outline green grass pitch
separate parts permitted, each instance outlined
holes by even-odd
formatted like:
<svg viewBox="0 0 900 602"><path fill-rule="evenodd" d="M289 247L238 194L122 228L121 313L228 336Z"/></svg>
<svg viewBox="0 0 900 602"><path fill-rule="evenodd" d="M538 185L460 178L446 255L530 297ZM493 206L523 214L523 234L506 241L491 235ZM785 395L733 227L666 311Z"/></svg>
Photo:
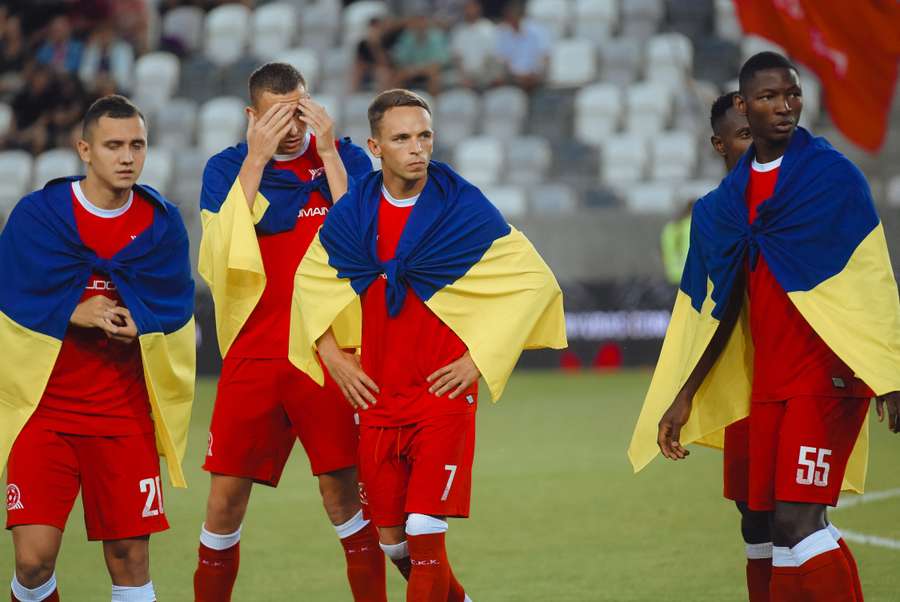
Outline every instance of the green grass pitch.
<svg viewBox="0 0 900 602"><path fill-rule="evenodd" d="M452 521L448 539L453 569L476 602L673 600L722 602L745 600L743 551L736 509L721 497L721 458L718 452L696 448L689 461L674 465L657 460L639 475L633 475L624 453L650 376L646 370L605 375L520 372L513 377L503 400L495 406L485 401L479 411L472 518ZM317 488L298 445L279 488L255 487L243 531L240 574L234 596L235 601L342 601L351 599L343 574L343 553L319 503ZM189 490L166 489L166 510L173 529L151 539L152 575L160 601L190 601L198 533L204 512L209 478L200 469L214 393L214 381L200 381L186 464ZM86 542L79 501L70 519L57 569L61 596L67 601L108 601L109 585L99 544ZM896 600L900 597L900 550L851 543L857 557L868 602ZM831 514L836 526L900 541L900 497L839 509ZM900 488L900 439L874 420L868 488L871 492ZM13 557L10 536L0 537L0 580L11 577ZM404 600L402 583L389 564L389 599Z"/></svg>

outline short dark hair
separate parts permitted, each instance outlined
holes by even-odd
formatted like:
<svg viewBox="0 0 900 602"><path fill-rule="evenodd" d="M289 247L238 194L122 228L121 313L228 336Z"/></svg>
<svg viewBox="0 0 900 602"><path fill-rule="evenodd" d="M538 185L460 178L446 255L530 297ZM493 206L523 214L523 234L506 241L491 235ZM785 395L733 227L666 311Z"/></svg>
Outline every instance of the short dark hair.
<svg viewBox="0 0 900 602"><path fill-rule="evenodd" d="M146 119L138 107L126 97L116 94L101 97L92 103L83 117L82 126L82 137L87 138L89 132L92 127L97 124L100 118L105 116L117 119L123 119L138 116L146 123Z"/></svg>
<svg viewBox="0 0 900 602"><path fill-rule="evenodd" d="M746 86L755 75L760 71L771 69L785 69L797 71L796 66L786 57L778 53L770 51L765 51L756 54L747 59L741 68L739 75L739 88L742 95L745 90Z"/></svg>
<svg viewBox="0 0 900 602"><path fill-rule="evenodd" d="M711 106L710 119L710 126L715 133L721 121L725 116L728 110L734 106L734 98L738 95L738 91L732 91L718 97Z"/></svg>
<svg viewBox="0 0 900 602"><path fill-rule="evenodd" d="M373 100L368 109L368 118L372 135L375 135L378 127L385 114L389 109L399 107L419 107L424 109L430 115L432 114L431 109L427 101L421 96L407 89L391 89L381 93Z"/></svg>
<svg viewBox="0 0 900 602"><path fill-rule="evenodd" d="M287 94L293 92L300 86L306 87L306 81L302 74L292 65L282 62L271 62L258 67L250 76L248 84L250 100L252 104L256 104L261 94L265 92L270 92L276 94Z"/></svg>

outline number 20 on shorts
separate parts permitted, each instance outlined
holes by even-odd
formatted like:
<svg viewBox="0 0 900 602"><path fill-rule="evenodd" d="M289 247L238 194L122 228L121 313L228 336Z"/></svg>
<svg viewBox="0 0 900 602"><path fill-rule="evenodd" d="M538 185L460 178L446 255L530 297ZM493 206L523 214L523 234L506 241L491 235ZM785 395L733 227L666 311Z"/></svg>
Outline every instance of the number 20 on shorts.
<svg viewBox="0 0 900 602"><path fill-rule="evenodd" d="M796 482L801 485L812 485L820 487L827 487L830 465L826 460L832 453L830 449L800 446L797 475Z"/></svg>

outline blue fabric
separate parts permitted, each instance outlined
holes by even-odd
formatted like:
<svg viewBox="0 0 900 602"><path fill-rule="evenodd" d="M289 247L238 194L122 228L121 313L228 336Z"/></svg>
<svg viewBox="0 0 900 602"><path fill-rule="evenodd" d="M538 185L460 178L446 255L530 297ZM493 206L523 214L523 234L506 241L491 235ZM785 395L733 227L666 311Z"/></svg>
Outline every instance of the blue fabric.
<svg viewBox="0 0 900 602"><path fill-rule="evenodd" d="M428 180L410 215L397 246L395 257L387 262L379 261L376 248L379 209L383 179L381 171L374 172L349 190L329 213L320 232L320 240L329 256L329 264L336 269L340 278L348 278L359 295L381 274L385 274L388 312L392 316L397 315L404 303L408 286L424 302L438 291L461 277L478 262L495 240L510 233L510 227L500 213L480 191L444 164L432 160L428 169Z"/></svg>
<svg viewBox="0 0 900 602"><path fill-rule="evenodd" d="M301 182L291 170L275 168L271 160L264 169L259 191L269 202L268 208L256 227L260 233L273 234L292 230L295 226L299 212L307 203L312 192L319 191L327 200L332 201L325 173L307 182ZM215 213L219 210L239 173L248 151L247 143L240 143L221 152L209 159L203 174L200 207ZM338 151L348 175L348 184L363 177L372 171L371 161L363 149L351 142L349 138L343 138L339 144Z"/></svg>
<svg viewBox="0 0 900 602"><path fill-rule="evenodd" d="M752 224L748 223L749 214L745 196L755 149L751 148L715 190L698 200L693 210L690 248L680 288L691 297L693 307L699 312L707 293L707 276L713 283L714 317L719 318L736 283L742 281L745 259L755 268L760 253L776 279L786 292L807 291L843 270L859 243L880 223L867 182L859 169L821 137L814 137L803 128L797 128L784 155L773 196L759 205L757 217Z"/></svg>
<svg viewBox="0 0 900 602"><path fill-rule="evenodd" d="M96 272L108 275L131 313L139 334L154 332L171 333L185 325L193 315L194 285L191 273L188 235L177 209L151 187L136 185L134 191L154 204L154 216L151 226L110 259L100 258L81 241L74 218L71 184L81 176L52 180L45 187L26 196L17 204L0 236L0 278L5 284L0 290L0 311L22 326L61 340L65 335L71 315L80 300L91 275Z"/></svg>

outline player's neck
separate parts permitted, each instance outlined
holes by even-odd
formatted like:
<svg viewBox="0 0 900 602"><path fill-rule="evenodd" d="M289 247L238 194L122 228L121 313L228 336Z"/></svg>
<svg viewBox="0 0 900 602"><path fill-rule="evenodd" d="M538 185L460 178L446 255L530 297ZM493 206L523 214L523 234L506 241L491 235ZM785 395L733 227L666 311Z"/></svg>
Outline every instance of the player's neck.
<svg viewBox="0 0 900 602"><path fill-rule="evenodd" d="M401 200L415 196L421 193L427 182L427 176L414 180L408 180L386 171L383 174L383 183L385 188L392 198Z"/></svg>
<svg viewBox="0 0 900 602"><path fill-rule="evenodd" d="M121 189L114 189L104 184L89 173L81 183L81 188L85 196L91 204L101 209L108 210L118 209L126 204L129 198L131 190L129 188Z"/></svg>

